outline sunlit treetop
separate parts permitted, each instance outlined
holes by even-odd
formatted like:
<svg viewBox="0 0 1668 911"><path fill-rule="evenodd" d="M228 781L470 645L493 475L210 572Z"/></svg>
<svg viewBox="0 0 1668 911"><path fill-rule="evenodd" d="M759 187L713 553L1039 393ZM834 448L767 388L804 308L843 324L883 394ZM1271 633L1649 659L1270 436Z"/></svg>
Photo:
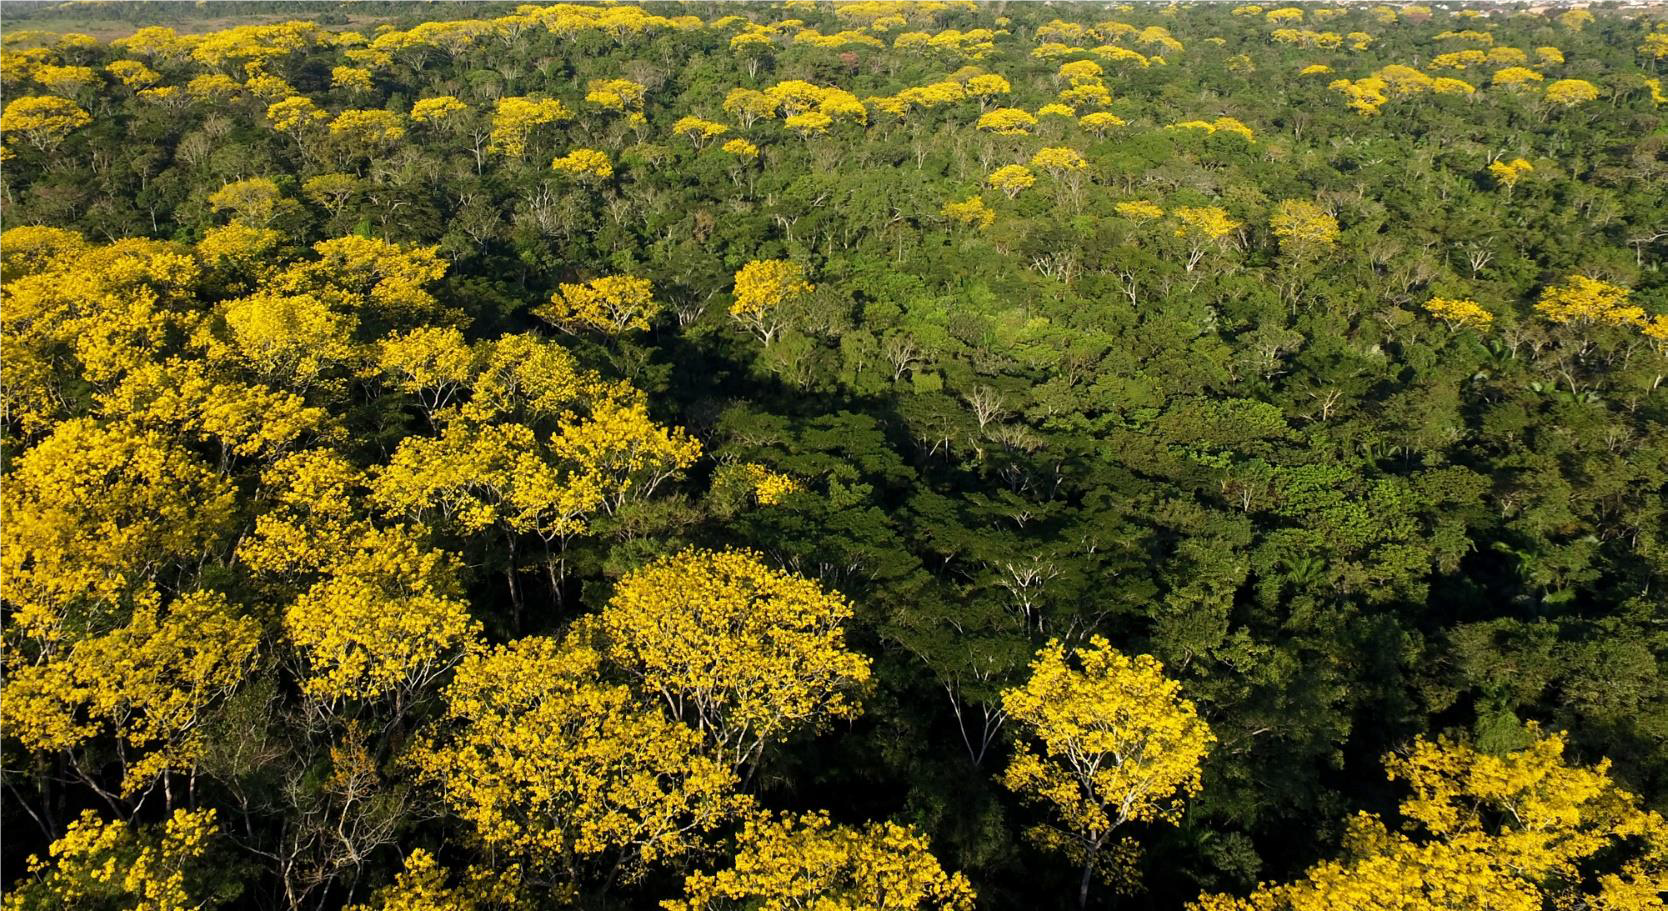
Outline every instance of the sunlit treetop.
<svg viewBox="0 0 1668 911"><path fill-rule="evenodd" d="M1241 137L1249 142L1254 140L1254 132L1245 124L1234 118L1224 116L1217 118L1213 121L1195 120L1179 122L1171 125L1168 129L1194 130L1208 134L1224 131Z"/></svg>
<svg viewBox="0 0 1668 911"><path fill-rule="evenodd" d="M1058 177L1070 172L1087 170L1087 164L1082 155L1073 149L1065 147L1050 147L1039 150L1032 158L1030 164Z"/></svg>
<svg viewBox="0 0 1668 911"><path fill-rule="evenodd" d="M1544 76L1537 71L1521 66L1510 66L1497 71L1493 75L1491 81L1494 86L1518 86L1543 80Z"/></svg>
<svg viewBox="0 0 1668 911"><path fill-rule="evenodd" d="M985 178L987 185L1002 192L1010 199L1016 197L1018 193L1035 184L1036 178L1028 168L1022 165L1015 164L1000 167Z"/></svg>
<svg viewBox="0 0 1668 911"><path fill-rule="evenodd" d="M635 123L643 122L642 112L646 93L646 86L631 80L617 78L602 80L592 80L587 87L586 102L603 109L625 114Z"/></svg>
<svg viewBox="0 0 1668 911"><path fill-rule="evenodd" d="M533 132L541 126L572 119L572 112L558 100L529 97L504 97L498 99L492 118L491 149L510 158L520 158L525 152L527 144Z"/></svg>
<svg viewBox="0 0 1668 911"><path fill-rule="evenodd" d="M1269 225L1280 242L1284 251L1303 250L1313 251L1333 246L1339 234L1339 226L1336 218L1309 200L1283 200L1278 205Z"/></svg>
<svg viewBox="0 0 1668 911"><path fill-rule="evenodd" d="M1037 126L1037 118L1032 114L1019 108L1000 108L985 112L979 118L976 125L978 129L1001 135L1026 135Z"/></svg>
<svg viewBox="0 0 1668 911"><path fill-rule="evenodd" d="M553 160L551 166L553 171L570 175L581 180L594 181L606 180L614 175L614 168L606 153L599 150L587 148L579 148Z"/></svg>
<svg viewBox="0 0 1668 911"><path fill-rule="evenodd" d="M715 873L697 873L686 878L683 898L661 904L665 911L713 911L736 907L771 909L814 908L830 911L973 911L976 894L962 874L947 874L929 850L928 840L911 827L890 823L872 823L860 829L833 824L826 813L810 813L799 817L760 815L750 818L738 838L738 851L731 867Z"/></svg>
<svg viewBox="0 0 1668 911"><path fill-rule="evenodd" d="M518 907L522 883L521 867L512 864L500 870L471 866L458 876L451 877L428 850L413 849L404 859L402 870L391 883L373 893L368 903L348 906L347 911L489 911Z"/></svg>
<svg viewBox="0 0 1668 911"><path fill-rule="evenodd" d="M469 106L455 97L447 95L422 99L414 102L409 116L414 123L427 124L445 124L458 115L469 112Z"/></svg>
<svg viewBox="0 0 1668 911"><path fill-rule="evenodd" d="M562 283L547 305L535 311L535 315L563 328L588 328L610 333L647 329L662 307L654 300L651 284L648 280L624 275L602 277L583 283Z"/></svg>
<svg viewBox="0 0 1668 911"><path fill-rule="evenodd" d="M1285 885L1261 885L1245 900L1223 895L1203 896L1193 911L1315 911L1346 906L1371 911L1484 908L1502 911L1536 911L1548 907L1591 907L1614 911L1638 911L1661 907L1661 893L1668 880L1668 825L1659 814L1641 809L1635 796L1615 786L1606 761L1592 767L1572 765L1564 759L1565 737L1545 734L1530 725L1531 744L1522 749L1496 756L1448 739L1416 741L1406 755L1386 757L1389 776L1412 792L1400 805L1404 831L1394 831L1374 814L1361 813L1350 819L1341 858L1314 865L1303 878ZM1607 854L1608 874L1591 875L1594 857Z"/></svg>
<svg viewBox="0 0 1668 911"><path fill-rule="evenodd" d="M16 882L6 897L6 908L28 911L39 908L98 907L145 909L149 911L182 911L204 907L213 902L213 886L207 856L219 831L214 810L189 810L177 809L159 825L137 827L121 821L104 821L91 809L70 821L63 835L52 842L45 858L31 854L28 863L29 877Z"/></svg>
<svg viewBox="0 0 1668 911"><path fill-rule="evenodd" d="M678 858L703 847L708 835L750 805L736 793L738 781L728 767L702 754L700 734L639 702L628 687L605 680L602 655L581 633L561 642L541 637L523 639L466 657L445 692L445 713L432 741L420 745L411 758L455 813L471 826L481 842L548 876L586 864L617 865L628 880L639 876L658 860Z"/></svg>
<svg viewBox="0 0 1668 911"><path fill-rule="evenodd" d="M332 68L331 83L333 88L353 94L362 94L371 92L373 88L373 83L371 71L364 68L341 66Z"/></svg>
<svg viewBox="0 0 1668 911"><path fill-rule="evenodd" d="M1580 79L1562 79L1547 84L1544 96L1547 102L1561 106L1570 107L1598 99L1599 93L1598 88L1590 82Z"/></svg>
<svg viewBox="0 0 1668 911"><path fill-rule="evenodd" d="M755 762L767 744L780 741L796 731L819 728L832 720L852 718L861 713L860 695L870 676L869 660L845 645L843 626L853 613L851 603L810 580L770 567L752 552L690 550L656 562L623 577L600 618L608 655L672 708L675 715L700 731L723 760L738 768Z"/></svg>
<svg viewBox="0 0 1668 911"><path fill-rule="evenodd" d="M1425 309L1434 317L1441 320L1454 330L1465 328L1479 331L1486 330L1494 320L1493 314L1473 300L1435 297L1424 303Z"/></svg>
<svg viewBox="0 0 1668 911"><path fill-rule="evenodd" d="M698 149L704 147L707 143L728 132L729 128L724 124L691 115L679 119L673 126L673 132L690 140Z"/></svg>
<svg viewBox="0 0 1668 911"><path fill-rule="evenodd" d="M996 220L996 213L987 206L982 198L976 195L966 200L946 202L940 210L940 214L958 223L980 228L989 227Z"/></svg>
<svg viewBox="0 0 1668 911"><path fill-rule="evenodd" d="M397 142L405 136L405 129L399 114L384 110L361 110L351 109L341 111L330 122L329 129L331 136L360 148L375 148Z"/></svg>
<svg viewBox="0 0 1668 911"><path fill-rule="evenodd" d="M1042 828L1032 834L1043 846L1063 851L1084 869L1079 901L1087 894L1089 878L1115 830L1132 821L1178 821L1184 800L1201 790L1201 763L1216 739L1191 702L1182 697L1179 684L1165 675L1161 664L1150 656L1129 657L1112 648L1105 638L1094 635L1086 646L1069 653L1056 639L1039 651L1031 665L1029 680L1002 693L1002 706L1021 733L1017 748L1001 780L1006 787L1050 809L1063 828Z"/></svg>
<svg viewBox="0 0 1668 911"><path fill-rule="evenodd" d="M110 605L175 564L196 559L225 536L235 500L229 482L168 435L79 417L58 423L47 437L16 458L0 496L4 511L0 567L12 622L39 638L54 639L76 620L69 610L77 606Z"/></svg>
<svg viewBox="0 0 1668 911"><path fill-rule="evenodd" d="M1517 158L1510 161L1498 160L1490 163L1488 169L1489 173L1499 185L1511 190L1526 175L1531 173L1535 170L1532 163L1522 158Z"/></svg>
<svg viewBox="0 0 1668 911"><path fill-rule="evenodd" d="M759 149L757 145L747 140L738 138L725 142L722 147L723 151L740 159L747 160L757 159L759 155Z"/></svg>
<svg viewBox="0 0 1668 911"><path fill-rule="evenodd" d="M1628 289L1608 282L1578 274L1571 276L1562 284L1548 286L1542 293L1535 309L1555 324L1582 326L1597 325L1623 326L1640 324L1644 318L1644 309L1629 302L1630 293Z"/></svg>
<svg viewBox="0 0 1668 911"><path fill-rule="evenodd" d="M137 89L153 85L161 79L161 75L138 61L126 60L117 60L106 66L106 71L127 87Z"/></svg>
<svg viewBox="0 0 1668 911"><path fill-rule="evenodd" d="M321 126L329 119L329 115L308 98L300 96L294 96L273 103L267 106L266 115L273 128L281 132L296 133L312 127Z"/></svg>
<svg viewBox="0 0 1668 911"><path fill-rule="evenodd" d="M789 260L757 260L745 264L735 275L734 300L730 308L731 316L758 335L765 344L770 344L780 327L784 307L814 290L814 285L807 280L803 267Z"/></svg>
<svg viewBox="0 0 1668 911"><path fill-rule="evenodd" d="M1124 217L1139 220L1149 220L1164 217L1165 209L1150 201L1138 200L1118 202L1114 207L1117 212Z"/></svg>
<svg viewBox="0 0 1668 911"><path fill-rule="evenodd" d="M456 580L457 568L450 556L421 546L408 532L397 530L367 531L322 571L326 577L298 598L284 613L284 632L303 658L302 690L326 702L371 701L391 696L400 699L412 697L472 647L481 625L471 617Z"/></svg>
<svg viewBox="0 0 1668 911"><path fill-rule="evenodd" d="M71 101L61 98L34 96L17 98L8 103L0 114L0 132L8 144L20 142L33 146L43 152L50 151L63 142L70 133L93 122L91 115Z"/></svg>

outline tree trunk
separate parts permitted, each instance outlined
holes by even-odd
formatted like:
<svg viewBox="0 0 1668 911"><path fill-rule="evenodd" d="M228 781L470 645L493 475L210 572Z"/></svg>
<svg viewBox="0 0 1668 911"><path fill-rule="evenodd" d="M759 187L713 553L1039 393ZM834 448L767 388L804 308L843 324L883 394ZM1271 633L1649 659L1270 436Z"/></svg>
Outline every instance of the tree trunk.
<svg viewBox="0 0 1668 911"><path fill-rule="evenodd" d="M1079 886L1079 909L1086 909L1089 891L1094 869L1094 864L1101 846L1101 842L1097 841L1090 848L1083 869Z"/></svg>

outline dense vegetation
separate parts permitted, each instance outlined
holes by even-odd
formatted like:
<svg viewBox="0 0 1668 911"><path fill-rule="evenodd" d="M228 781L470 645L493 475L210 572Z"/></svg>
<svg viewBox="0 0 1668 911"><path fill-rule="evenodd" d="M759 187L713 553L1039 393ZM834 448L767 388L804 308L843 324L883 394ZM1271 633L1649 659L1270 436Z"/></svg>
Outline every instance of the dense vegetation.
<svg viewBox="0 0 1668 911"><path fill-rule="evenodd" d="M1661 9L795 2L751 5L7 5L3 56L3 495L5 908L752 908L1647 909L1661 906L1668 861L1668 249L1668 18ZM80 16L127 20L107 37L30 28Z"/></svg>

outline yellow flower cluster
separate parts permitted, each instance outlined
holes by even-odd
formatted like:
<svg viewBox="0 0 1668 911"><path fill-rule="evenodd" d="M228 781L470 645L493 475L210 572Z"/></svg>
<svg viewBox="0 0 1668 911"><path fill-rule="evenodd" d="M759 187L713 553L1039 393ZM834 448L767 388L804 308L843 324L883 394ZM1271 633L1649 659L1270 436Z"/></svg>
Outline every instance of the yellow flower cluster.
<svg viewBox="0 0 1668 911"><path fill-rule="evenodd" d="M963 201L953 201L945 203L939 213L945 217L962 224L983 229L994 223L997 214L984 201L982 197L975 195Z"/></svg>
<svg viewBox="0 0 1668 911"><path fill-rule="evenodd" d="M1261 886L1245 900L1219 894L1200 898L1191 911L1325 911L1343 907L1372 911L1474 908L1496 911L1540 911L1544 908L1585 906L1616 911L1659 909L1668 873L1661 861L1668 846L1668 821L1639 807L1637 798L1614 785L1605 762L1587 769L1563 761L1565 742L1561 735L1544 736L1531 724L1529 747L1499 757L1450 740L1418 740L1407 757L1387 756L1389 778L1406 782L1411 794L1400 806L1404 832L1393 831L1376 815L1361 812L1349 821L1344 859L1320 863L1294 884ZM1584 882L1583 865L1600 852L1613 852L1620 872Z"/></svg>
<svg viewBox="0 0 1668 911"><path fill-rule="evenodd" d="M651 320L661 311L661 305L654 300L651 283L645 279L622 275L598 278L581 284L562 283L547 305L535 311L535 315L559 326L588 328L611 333L649 329Z"/></svg>
<svg viewBox="0 0 1668 911"><path fill-rule="evenodd" d="M769 345L783 324L785 305L814 290L814 286L807 280L802 267L792 261L782 260L763 260L746 263L735 275L734 300L729 310L732 317L758 335L764 344Z"/></svg>
<svg viewBox="0 0 1668 911"><path fill-rule="evenodd" d="M926 838L912 828L889 822L868 825L860 829L834 825L826 813L811 813L797 817L760 814L749 819L737 840L738 850L732 868L712 874L694 874L686 879L683 899L663 902L664 911L713 911L731 907L844 909L883 908L887 911L973 911L975 892L962 874L947 874L930 852Z"/></svg>
<svg viewBox="0 0 1668 911"><path fill-rule="evenodd" d="M815 582L771 568L752 552L691 550L667 557L623 577L599 619L611 658L672 709L674 715L702 732L718 755L736 768L755 762L765 746L797 730L859 715L862 709L857 697L870 677L869 659L845 646L843 628L853 606L840 595L822 590Z"/></svg>
<svg viewBox="0 0 1668 911"><path fill-rule="evenodd" d="M1037 653L1026 683L1002 693L1002 706L1022 734L1002 779L1004 786L1048 807L1059 817L1079 853L1092 858L1119 826L1132 821L1174 821L1180 817L1182 799L1199 793L1201 764L1215 739L1191 702L1181 697L1179 684L1165 676L1161 664L1150 656L1128 657L1113 649L1107 640L1097 635L1070 657L1057 639Z"/></svg>
<svg viewBox="0 0 1668 911"><path fill-rule="evenodd" d="M612 177L614 172L613 166L605 152L587 147L571 150L567 155L555 158L551 164L551 169L557 172L569 174L581 179L601 181Z"/></svg>
<svg viewBox="0 0 1668 911"><path fill-rule="evenodd" d="M1452 331L1463 328L1480 331L1487 330L1494 320L1493 314L1471 299L1454 299L1437 297L1427 301L1423 306L1433 316L1447 324Z"/></svg>

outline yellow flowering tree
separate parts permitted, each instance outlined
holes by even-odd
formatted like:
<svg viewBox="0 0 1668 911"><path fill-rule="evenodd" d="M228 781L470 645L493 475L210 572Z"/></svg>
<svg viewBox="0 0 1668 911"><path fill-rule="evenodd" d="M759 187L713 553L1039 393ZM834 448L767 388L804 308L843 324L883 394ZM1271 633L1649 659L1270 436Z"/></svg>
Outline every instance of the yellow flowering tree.
<svg viewBox="0 0 1668 911"><path fill-rule="evenodd" d="M28 860L29 877L10 889L4 900L5 911L42 911L65 908L133 908L148 911L194 911L215 902L208 883L212 869L205 859L218 832L215 810L192 811L180 809L159 825L137 828L118 821L104 822L92 811L84 811L49 848L50 861L33 855Z"/></svg>
<svg viewBox="0 0 1668 911"><path fill-rule="evenodd" d="M1599 89L1589 81L1580 79L1562 79L1547 84L1544 91L1544 98L1548 103L1564 107L1571 107L1599 99Z"/></svg>
<svg viewBox="0 0 1668 911"><path fill-rule="evenodd" d="M503 870L492 870L473 866L466 870L460 884L449 886L447 872L430 852L419 848L411 851L404 860L403 869L390 884L373 893L368 903L348 906L347 911L487 911L491 909L512 909L520 906L521 869L515 865Z"/></svg>
<svg viewBox="0 0 1668 911"><path fill-rule="evenodd" d="M725 142L722 147L723 151L741 160L753 160L758 158L759 150L757 145L747 140L737 138Z"/></svg>
<svg viewBox="0 0 1668 911"><path fill-rule="evenodd" d="M203 558L230 530L235 499L231 484L173 438L160 432L78 418L57 423L51 434L18 457L0 494L0 589L11 612L9 623L29 636L51 642L90 619L82 611L104 612L163 573Z"/></svg>
<svg viewBox="0 0 1668 911"><path fill-rule="evenodd" d="M106 66L106 71L125 86L137 90L153 85L162 79L161 75L138 61L130 60L117 60Z"/></svg>
<svg viewBox="0 0 1668 911"><path fill-rule="evenodd" d="M1496 184L1505 188L1509 197L1519 181L1526 175L1533 172L1534 168L1532 163L1520 157L1510 161L1499 160L1489 163L1488 172Z"/></svg>
<svg viewBox="0 0 1668 911"><path fill-rule="evenodd" d="M414 749L412 761L486 846L517 858L536 870L572 876L600 864L629 880L657 861L680 858L701 845L707 835L745 809L749 802L736 794L736 776L725 764L703 755L700 734L639 704L629 688L602 679L602 658L581 634L562 643L543 637L519 640L464 659L445 693L446 711L433 740Z"/></svg>
<svg viewBox="0 0 1668 911"><path fill-rule="evenodd" d="M1632 326L1641 323L1644 317L1643 309L1629 302L1630 293L1628 289L1608 282L1577 274L1569 277L1564 284L1548 286L1542 293L1535 309L1553 323L1578 327L1599 326Z"/></svg>
<svg viewBox="0 0 1668 911"><path fill-rule="evenodd" d="M662 308L654 298L649 280L623 275L601 277L581 284L562 283L548 304L534 311L535 315L557 326L569 329L585 328L615 334L631 330L647 330Z"/></svg>
<svg viewBox="0 0 1668 911"><path fill-rule="evenodd" d="M440 431L437 436L412 435L401 441L388 463L374 470L371 499L387 513L472 536L494 531L502 535L508 551L505 571L518 611L521 598L516 580L518 535L536 535L545 547L545 566L555 591L564 572L563 552L571 539L588 531L591 516L617 512L652 495L658 486L694 463L702 447L683 431L653 422L636 391L580 370L572 355L559 345L530 334L503 337L470 354L458 335L425 333L384 350L384 373L424 402Z"/></svg>
<svg viewBox="0 0 1668 911"><path fill-rule="evenodd" d="M1199 792L1201 764L1215 738L1190 701L1181 696L1179 684L1165 676L1161 664L1150 656L1128 657L1113 649L1108 641L1096 635L1070 659L1057 639L1036 654L1027 682L1002 694L1003 709L1021 731L1015 754L1003 776L1004 786L1050 808L1061 825L1035 828L1031 836L1043 845L1063 852L1081 867L1079 905L1086 906L1091 878L1098 872L1116 874L1129 849L1106 854L1114 831L1130 821L1174 821L1180 816L1183 799Z"/></svg>
<svg viewBox="0 0 1668 911"><path fill-rule="evenodd" d="M53 753L76 751L96 738L121 745L115 753L122 765L119 794L130 797L140 793L168 770L192 768L204 753L203 726L213 707L245 680L253 669L262 630L253 619L234 616L224 598L201 591L174 598L165 611L156 592L140 593L126 622L104 633L83 637L31 664L13 663L0 696L0 713L8 733L31 751ZM104 790L92 776L98 764L82 760L70 763L96 792Z"/></svg>
<svg viewBox="0 0 1668 911"><path fill-rule="evenodd" d="M0 113L0 134L8 144L21 141L43 152L49 152L63 142L71 132L92 122L91 115L71 101L61 98L42 96L28 96L11 100Z"/></svg>
<svg viewBox="0 0 1668 911"><path fill-rule="evenodd" d="M1186 271L1192 272L1211 249L1221 247L1232 233L1240 227L1240 223L1230 217L1224 209L1212 206L1202 207L1181 206L1173 210L1173 214L1180 223L1174 234L1185 242L1187 250Z"/></svg>
<svg viewBox="0 0 1668 911"><path fill-rule="evenodd" d="M365 473L340 454L326 449L306 449L280 457L261 472L262 510L255 520L253 531L238 542L237 557L269 592L281 592L287 601L318 580L324 569L345 559L370 529L368 504L364 502L368 480Z"/></svg>
<svg viewBox="0 0 1668 911"><path fill-rule="evenodd" d="M1269 225L1280 243L1282 251L1294 255L1312 254L1334 246L1339 232L1337 219L1311 201L1294 199L1279 202Z"/></svg>
<svg viewBox="0 0 1668 911"><path fill-rule="evenodd" d="M721 123L707 120L694 116L684 116L673 125L673 133L686 138L699 150L718 137L728 132L728 127Z"/></svg>
<svg viewBox="0 0 1668 911"><path fill-rule="evenodd" d="M371 71L364 68L344 66L337 66L332 68L331 75L331 87L353 95L368 94L373 90L373 83Z"/></svg>
<svg viewBox="0 0 1668 911"><path fill-rule="evenodd" d="M1098 136L1103 137L1109 133L1112 129L1126 125L1126 121L1122 118L1107 112L1094 112L1082 116L1078 119L1081 126Z"/></svg>
<svg viewBox="0 0 1668 911"><path fill-rule="evenodd" d="M240 368L262 381L300 393L340 376L341 370L361 359L361 348L351 340L358 321L350 315L339 313L317 294L279 294L264 291L229 301L217 308L216 319L204 323L192 340L212 363Z"/></svg>
<svg viewBox="0 0 1668 911"><path fill-rule="evenodd" d="M786 496L803 491L803 487L793 478L773 471L762 465L754 463L747 463L742 466L747 480L753 491L755 498L760 505L767 506L778 505Z"/></svg>
<svg viewBox="0 0 1668 911"><path fill-rule="evenodd" d="M500 98L497 102L491 120L491 131L487 149L512 159L518 159L524 156L529 141L537 129L546 125L572 119L572 112L558 100L512 96Z"/></svg>
<svg viewBox="0 0 1668 911"><path fill-rule="evenodd" d="M826 134L834 122L830 116L820 111L812 110L789 115L784 118L783 123L784 128L796 133L803 139L808 139Z"/></svg>
<svg viewBox="0 0 1668 911"><path fill-rule="evenodd" d="M814 289L814 285L808 282L801 266L789 260L755 260L744 265L735 275L734 300L729 311L732 317L759 337L767 348L786 323L786 307Z"/></svg>
<svg viewBox="0 0 1668 911"><path fill-rule="evenodd" d="M1039 150L1031 159L1030 164L1043 170L1056 179L1060 179L1071 172L1080 172L1086 170L1087 164L1082 155L1073 149L1064 147L1051 147Z"/></svg>
<svg viewBox="0 0 1668 911"><path fill-rule="evenodd" d="M966 200L946 202L940 211L941 215L961 224L982 229L987 228L996 220L996 214L984 201L982 197L975 195Z"/></svg>
<svg viewBox="0 0 1668 911"><path fill-rule="evenodd" d="M1424 305L1427 312L1447 325L1450 330L1468 329L1483 331L1489 328L1493 321L1493 314L1472 299L1455 299L1438 297L1427 301Z"/></svg>
<svg viewBox="0 0 1668 911"><path fill-rule="evenodd" d="M1165 216L1165 210L1157 204L1143 200L1131 200L1117 203L1113 206L1120 216L1138 221L1148 221Z"/></svg>
<svg viewBox="0 0 1668 911"><path fill-rule="evenodd" d="M1008 80L999 74L979 74L969 78L965 84L965 90L967 94L978 99L980 103L981 111L993 100L997 97L1011 93L1011 86Z"/></svg>
<svg viewBox="0 0 1668 911"><path fill-rule="evenodd" d="M551 169L556 172L570 175L577 179L587 182L602 182L613 176L614 169L606 153L599 150L587 148L572 149L567 155L555 158L552 162Z"/></svg>
<svg viewBox="0 0 1668 911"><path fill-rule="evenodd" d="M1405 756L1387 756L1389 778L1404 782L1412 794L1401 802L1402 831L1394 831L1375 814L1359 813L1349 821L1342 858L1317 864L1295 883L1261 886L1244 899L1221 895L1204 896L1191 907L1196 911L1316 911L1346 907L1363 911L1457 911L1486 908L1495 911L1538 911L1550 907L1585 907L1610 911L1638 911L1661 907L1662 892L1668 889L1668 823L1611 780L1607 761L1590 768L1570 765L1564 759L1565 740L1560 734L1544 735L1531 725L1532 743L1506 755L1488 755L1455 740L1417 741Z"/></svg>
<svg viewBox="0 0 1668 911"><path fill-rule="evenodd" d="M1015 198L1019 193L1035 184L1036 179L1029 169L1022 165L1015 164L1003 166L992 172L986 179L987 185L1002 192L1010 199Z"/></svg>
<svg viewBox="0 0 1668 911"><path fill-rule="evenodd" d="M769 119L775 116L777 104L771 97L759 90L743 88L737 88L728 92L722 105L723 110L736 119L743 129L749 128L760 119Z"/></svg>
<svg viewBox="0 0 1668 911"><path fill-rule="evenodd" d="M654 422L641 402L623 403L604 399L593 404L589 417L564 420L550 441L556 458L575 465L581 478L590 479L600 490L604 506L611 512L618 512L626 502L646 499L663 482L692 465L701 454L701 444L680 428L666 428Z"/></svg>
<svg viewBox="0 0 1668 911"><path fill-rule="evenodd" d="M390 701L396 714L458 660L473 643L480 629L461 597L454 561L443 553L423 547L404 530L368 530L345 547L343 553L322 568L326 577L308 590L284 612L284 630L303 660L302 690L330 708L347 702Z"/></svg>
<svg viewBox="0 0 1668 911"><path fill-rule="evenodd" d="M645 122L643 111L646 94L646 86L628 79L617 78L604 80L592 80L588 85L585 101L603 109L625 114L632 125L639 125Z"/></svg>
<svg viewBox="0 0 1668 911"><path fill-rule="evenodd" d="M599 619L610 659L627 671L676 718L696 728L728 768L752 767L767 745L802 729L816 729L830 720L853 718L862 711L857 695L870 676L869 660L844 645L844 625L852 613L851 603L811 581L767 566L752 552L689 550L658 561L623 577Z"/></svg>
<svg viewBox="0 0 1668 911"><path fill-rule="evenodd" d="M252 227L265 227L293 207L293 203L286 200L276 182L269 178L256 177L225 184L206 198L214 212L230 212L234 221Z"/></svg>
<svg viewBox="0 0 1668 911"><path fill-rule="evenodd" d="M741 907L778 911L803 908L891 911L973 911L975 892L962 874L947 874L931 853L926 839L911 827L890 823L872 823L860 828L833 825L826 813L809 813L798 817L761 814L750 818L737 839L737 852L730 869L688 876L682 899L662 902L664 911L713 911Z"/></svg>
<svg viewBox="0 0 1668 911"><path fill-rule="evenodd" d="M404 138L406 131L401 117L393 112L380 109L368 110L350 109L341 111L329 124L329 132L332 138L345 154L373 156L385 151Z"/></svg>
<svg viewBox="0 0 1668 911"><path fill-rule="evenodd" d="M1005 136L1015 136L1028 135L1038 124L1037 118L1025 110L1014 108L996 108L981 114L976 123L977 129Z"/></svg>
<svg viewBox="0 0 1668 911"><path fill-rule="evenodd" d="M276 131L293 133L308 126L323 124L329 120L329 115L315 104L311 99L304 96L294 96L268 105L266 112L267 120ZM207 94L205 86L205 91L192 94Z"/></svg>
<svg viewBox="0 0 1668 911"><path fill-rule="evenodd" d="M1523 86L1542 81L1545 77L1541 73L1523 66L1510 66L1496 71L1491 78L1492 85L1507 87Z"/></svg>

